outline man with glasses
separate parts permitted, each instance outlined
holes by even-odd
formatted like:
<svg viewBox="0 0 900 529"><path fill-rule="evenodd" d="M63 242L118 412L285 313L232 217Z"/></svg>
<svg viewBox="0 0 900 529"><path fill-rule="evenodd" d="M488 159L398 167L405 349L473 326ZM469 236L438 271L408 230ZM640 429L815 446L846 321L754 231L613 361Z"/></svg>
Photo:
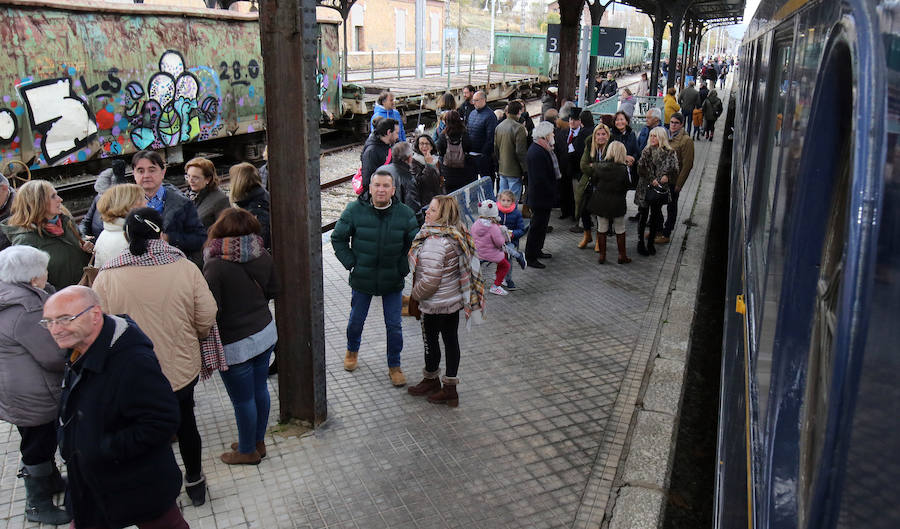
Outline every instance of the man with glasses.
<svg viewBox="0 0 900 529"><path fill-rule="evenodd" d="M68 357L62 387L59 417L59 449L68 469L67 505L76 527L121 527L136 525L141 529L158 528L188 529L176 503L182 484L182 477L171 447L171 440L180 422L179 408L170 384L162 373L151 342L130 318L103 314L97 293L87 287L71 285L47 299L40 324L48 330L59 347L67 350Z"/></svg>
<svg viewBox="0 0 900 529"><path fill-rule="evenodd" d="M666 220L661 234L655 238L655 244L664 244L670 242L671 233L674 229L677 216L679 194L688 177L694 162L694 144L689 134L684 132L684 117L680 112L676 112L670 118L669 127L670 145L676 152L680 168L678 178L674 183L671 179L668 184L671 192L671 198L667 206Z"/></svg>

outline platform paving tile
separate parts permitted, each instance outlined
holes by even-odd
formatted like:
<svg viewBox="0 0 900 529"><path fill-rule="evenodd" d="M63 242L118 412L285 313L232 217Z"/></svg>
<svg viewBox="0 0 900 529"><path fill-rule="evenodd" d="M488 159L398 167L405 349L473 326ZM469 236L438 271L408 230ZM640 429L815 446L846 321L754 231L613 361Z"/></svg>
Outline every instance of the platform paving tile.
<svg viewBox="0 0 900 529"><path fill-rule="evenodd" d="M338 263L329 244L323 244L328 420L315 431L298 437L278 426L277 379L269 379L273 400L267 458L258 466L228 467L217 458L237 437L232 408L218 376L197 385L197 419L204 444L204 470L209 482L208 504L194 509L183 492L178 501L192 527L334 528L571 528L587 491L593 467L605 468L600 479L612 479L607 451L621 452L622 439L611 434L608 424L622 387L635 350L648 339L645 321L648 312L661 310L656 281L672 271L663 267L668 252L679 244L660 246L655 259L636 256L632 265L597 265L594 251L574 248L580 236L567 231L568 223L554 219L545 249L554 254L546 270L513 271L519 289L504 298L488 294L487 321L467 331L461 326L460 406L456 409L433 405L390 385L387 374L384 328L379 298L374 299L363 336L359 368L351 374L342 369L350 294L346 272ZM23 520L24 489L15 475L19 464L17 430L0 422L0 527L38 527ZM403 368L411 384L419 381L424 363L420 323L404 317ZM629 250L634 248L634 224L629 224ZM615 244L608 244L614 258Z"/></svg>

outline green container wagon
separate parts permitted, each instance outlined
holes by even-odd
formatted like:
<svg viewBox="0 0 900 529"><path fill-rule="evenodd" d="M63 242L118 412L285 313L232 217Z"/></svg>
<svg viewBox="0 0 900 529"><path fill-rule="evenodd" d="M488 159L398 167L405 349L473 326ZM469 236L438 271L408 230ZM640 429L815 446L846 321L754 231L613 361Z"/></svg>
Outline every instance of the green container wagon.
<svg viewBox="0 0 900 529"><path fill-rule="evenodd" d="M527 34L503 32L496 32L494 43L494 63L491 67L493 71L510 73L540 75L550 78L555 77L558 72L559 55L546 53L546 35Z"/></svg>

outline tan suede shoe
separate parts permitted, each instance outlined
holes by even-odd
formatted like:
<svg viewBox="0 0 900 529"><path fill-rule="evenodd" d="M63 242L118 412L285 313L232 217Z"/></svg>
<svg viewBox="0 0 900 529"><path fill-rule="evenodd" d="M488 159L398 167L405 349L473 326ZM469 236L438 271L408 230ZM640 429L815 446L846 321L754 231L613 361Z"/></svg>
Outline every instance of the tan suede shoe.
<svg viewBox="0 0 900 529"><path fill-rule="evenodd" d="M347 350L346 355L344 361L344 369L348 371L353 371L357 368L358 364L358 352Z"/></svg>
<svg viewBox="0 0 900 529"><path fill-rule="evenodd" d="M407 381L405 376L400 367L389 367L389 376L392 384L397 387L401 387L406 385Z"/></svg>

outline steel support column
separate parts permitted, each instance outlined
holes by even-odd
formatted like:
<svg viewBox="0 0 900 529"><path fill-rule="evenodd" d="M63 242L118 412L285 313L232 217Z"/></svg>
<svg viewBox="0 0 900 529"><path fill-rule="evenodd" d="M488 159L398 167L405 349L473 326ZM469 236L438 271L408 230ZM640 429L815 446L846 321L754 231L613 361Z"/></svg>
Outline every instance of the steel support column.
<svg viewBox="0 0 900 529"><path fill-rule="evenodd" d="M653 49L651 66L650 85L650 95L656 96L658 91L662 46L662 42L664 31L666 24L666 19L661 4L657 9L657 14L651 17L653 25Z"/></svg>
<svg viewBox="0 0 900 529"><path fill-rule="evenodd" d="M683 12L672 13L670 36L670 45L667 84L667 88L675 87L678 57L678 48L680 41L681 26L683 18Z"/></svg>
<svg viewBox="0 0 900 529"><path fill-rule="evenodd" d="M278 348L280 421L299 419L315 427L327 417L326 399L321 218L319 162L320 152L318 124L321 115L316 98L316 63L318 31L315 0L261 0L259 21L264 66L265 98L269 155L273 250L280 289L275 301L277 326L279 335Z"/></svg>

